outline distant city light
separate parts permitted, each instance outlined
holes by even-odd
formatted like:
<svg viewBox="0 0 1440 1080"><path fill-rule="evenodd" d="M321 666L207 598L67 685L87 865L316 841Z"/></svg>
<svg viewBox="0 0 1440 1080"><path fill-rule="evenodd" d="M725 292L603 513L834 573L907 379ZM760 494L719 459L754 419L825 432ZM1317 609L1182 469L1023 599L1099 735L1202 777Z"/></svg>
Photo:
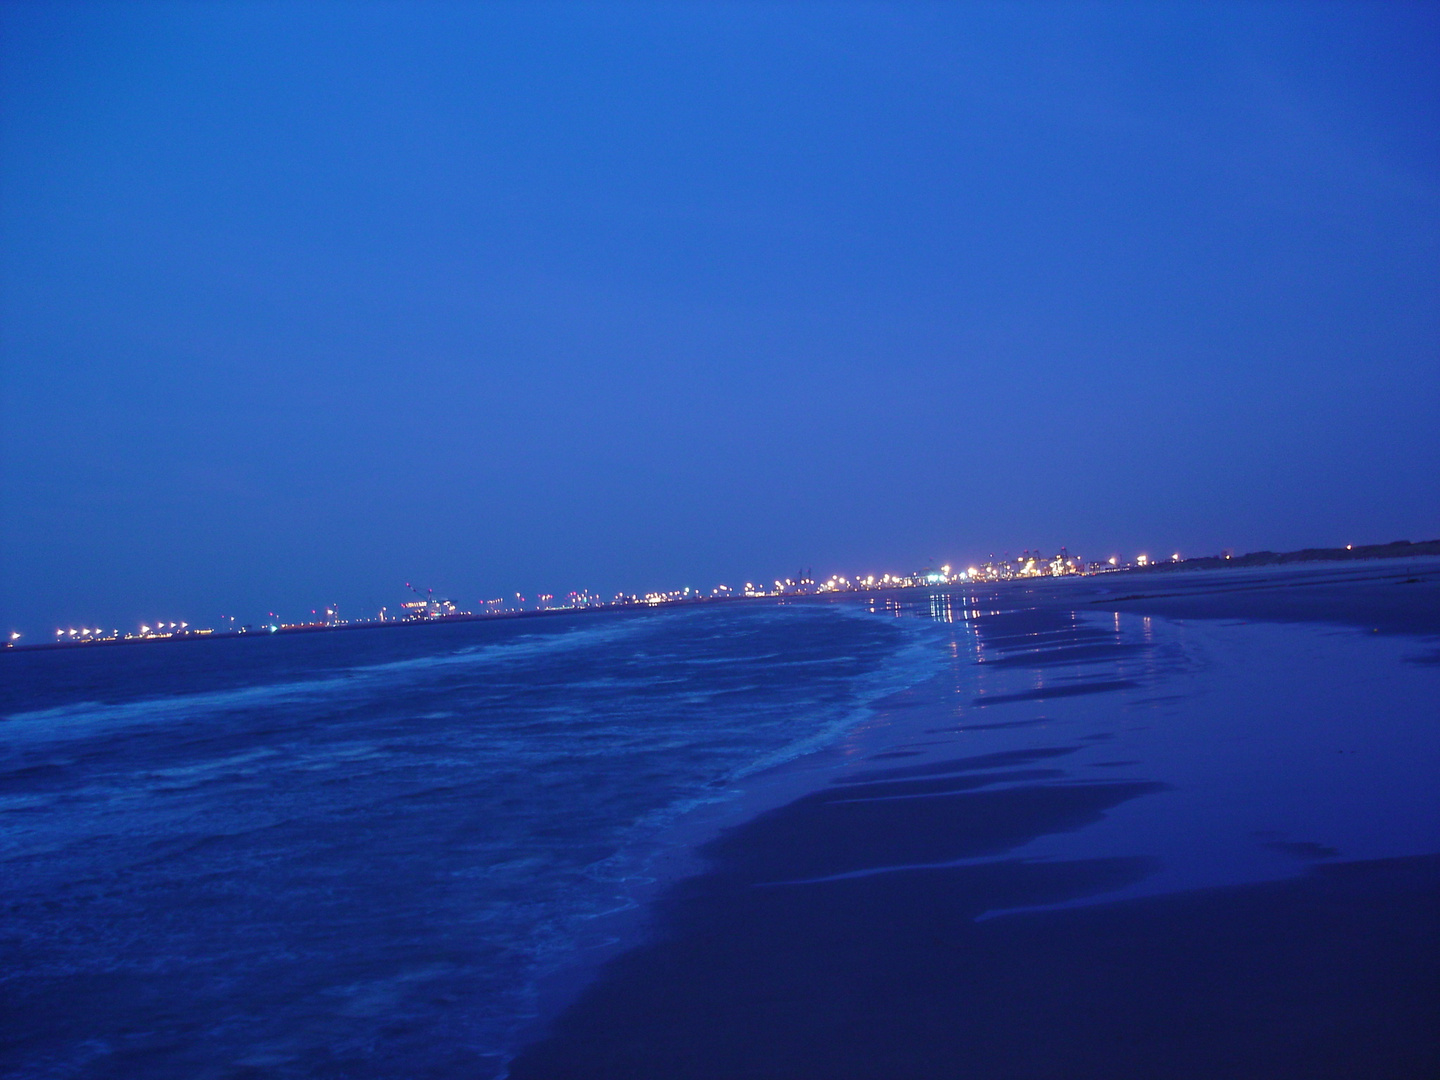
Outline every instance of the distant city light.
<svg viewBox="0 0 1440 1080"><path fill-rule="evenodd" d="M221 616L225 636L253 634L262 628L272 634L284 631L334 629L368 624L476 618L614 607L709 603L745 598L797 598L884 589L907 589L1079 575L1154 565L1147 554L1138 555L1133 564L1121 562L1117 555L1104 562L1088 562L1060 547L1058 554L1048 555L1027 549L1019 556L990 557L989 561L957 571L950 563L902 573L833 573L822 578L806 568L794 576L774 579L773 588L747 580L742 593L721 582L708 590L692 586L638 593L617 592L609 601L587 590L569 591L556 603L555 593L535 592L529 602L524 594L516 591L513 602L503 598L478 600L478 613L462 609L430 588L423 591L408 581L404 587L416 598L402 603L397 617L382 606L374 617L355 620L342 619L339 604L322 604L308 610L308 617L289 623L272 611L267 622L237 626L236 615ZM140 625L138 633L105 632L101 627L56 628L56 644L73 645L199 637L216 633L212 628L195 628L187 621L163 621ZM22 636L15 631L4 644L8 647ZM1169 557L1175 562L1182 561L1179 551ZM1221 554L1228 559L1233 553L1227 549Z"/></svg>

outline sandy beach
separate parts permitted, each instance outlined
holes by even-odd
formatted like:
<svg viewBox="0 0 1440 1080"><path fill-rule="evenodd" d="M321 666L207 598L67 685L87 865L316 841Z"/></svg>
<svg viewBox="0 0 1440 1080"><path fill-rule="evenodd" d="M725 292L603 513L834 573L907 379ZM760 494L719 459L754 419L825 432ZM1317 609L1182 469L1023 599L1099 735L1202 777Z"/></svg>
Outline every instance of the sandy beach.
<svg viewBox="0 0 1440 1080"><path fill-rule="evenodd" d="M955 630L953 668L881 705L875 722L834 751L809 793L728 829L704 847L705 872L673 884L652 907L647 940L617 957L510 1067L514 1079L574 1077L1416 1077L1440 1074L1440 814L1432 778L1440 766L1439 565L1435 562L1106 577L946 597L933 613Z"/></svg>

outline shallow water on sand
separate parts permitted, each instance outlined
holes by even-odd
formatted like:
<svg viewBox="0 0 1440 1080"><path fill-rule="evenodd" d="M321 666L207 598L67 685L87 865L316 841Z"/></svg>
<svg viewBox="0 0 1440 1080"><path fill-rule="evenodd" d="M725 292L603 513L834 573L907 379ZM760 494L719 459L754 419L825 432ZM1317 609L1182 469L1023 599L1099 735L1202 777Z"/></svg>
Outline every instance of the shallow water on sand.
<svg viewBox="0 0 1440 1080"><path fill-rule="evenodd" d="M715 848L766 886L892 876L963 864L1054 876L1060 866L1093 868L1047 907L1290 877L1317 863L1440 851L1440 666L1406 662L1423 644L1342 627L1164 619L1097 608L1094 585L1042 595L1013 587L897 594L863 602L744 605L6 657L0 708L0 898L6 914L0 948L0 1066L15 1076L491 1076L503 1073L547 973L575 963L623 925L606 914L633 905L665 857L730 826ZM817 836L846 821L845 842L794 849L773 836L749 852L724 847L740 820L795 800ZM1026 909L1024 889L979 917Z"/></svg>
<svg viewBox="0 0 1440 1080"><path fill-rule="evenodd" d="M977 1076L1154 1077L1408 1077L1436 1074L1436 890L1440 880L1440 673L1430 641L1379 635L1369 617L1435 634L1435 613L1406 607L1436 590L1343 596L1358 576L1325 598L1246 596L1248 615L1281 620L1346 604L1335 624L1222 621L1194 582L1156 581L1210 617L1168 620L1110 609L1097 582L876 597L876 617L928 619L944 631L945 670L887 699L827 748L750 780L743 816L695 830L705 870L670 885L650 908L656 931L609 963L510 1065L515 1080L571 1076L595 1080ZM1251 589L1259 576L1214 575L1214 585ZM1300 575L1270 573L1259 588L1291 587Z"/></svg>
<svg viewBox="0 0 1440 1080"><path fill-rule="evenodd" d="M856 777L945 776L947 762L997 754L1044 754L1049 776L1009 777L997 763L993 788L1138 782L1153 785L1145 794L1119 803L1082 828L1046 833L1005 850L1004 858L1030 860L1130 858L1149 860L1150 872L1095 899L1120 898L1289 877L1318 862L1440 853L1440 675L1415 638L1381 636L1346 627L1165 619L1113 612L997 611L950 600L952 667L923 693L927 707L894 712L887 717L883 770L851 758L830 780L853 784ZM899 862L866 868L865 873L898 872L908 866ZM945 798L945 793L901 793L895 798Z"/></svg>

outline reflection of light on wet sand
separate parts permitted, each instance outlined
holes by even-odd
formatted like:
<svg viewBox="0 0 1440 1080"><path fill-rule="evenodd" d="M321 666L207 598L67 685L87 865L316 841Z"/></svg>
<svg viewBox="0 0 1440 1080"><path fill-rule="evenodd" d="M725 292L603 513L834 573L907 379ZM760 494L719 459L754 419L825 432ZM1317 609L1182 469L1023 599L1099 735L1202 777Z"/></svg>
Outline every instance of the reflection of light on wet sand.
<svg viewBox="0 0 1440 1080"><path fill-rule="evenodd" d="M1090 769L1120 760L1124 777L1165 783L1170 790L1115 807L1100 820L1074 832L1044 836L1006 856L1046 860L1146 856L1161 859L1161 871L1106 899L1293 876L1309 864L1295 853L1337 850L1344 859L1382 858L1440 852L1440 801L1432 781L1440 771L1440 730L1434 723L1434 702L1440 698L1440 671L1404 661L1415 642L1302 625L1172 623L1155 616L1120 632L1152 649L1083 668L1086 679L1139 677L1141 688L1045 701L1054 722L1047 731L1029 728L965 731L967 753L1054 742L1059 732L1084 746L1068 763L1072 784L1096 778ZM1044 682L991 664L973 672L977 699ZM987 705L985 721L1019 719L1034 707L1025 701Z"/></svg>
<svg viewBox="0 0 1440 1080"><path fill-rule="evenodd" d="M1158 857L1162 870L1103 899L1288 877L1309 865L1296 853L1337 849L1346 860L1440 852L1440 802L1430 778L1440 773L1440 730L1434 723L1434 700L1440 700L1440 670L1403 662L1414 641L1295 624L1171 621L1159 616L1054 611L1027 630L1023 615L1005 615L993 599L960 593L950 609L935 595L891 610L948 625L952 661L944 689L951 700L929 712L930 722L969 715L973 722L949 730L967 753L1064 743L1083 747L1068 764L1071 785L1113 776L1164 783L1170 790L1115 807L1100 820L1075 831L1042 837L1006 856L1040 860L1130 857ZM923 710L896 715L887 739L900 739ZM1033 726L1034 711L1043 700L1049 721ZM1017 692L1042 693L1043 699L1005 700ZM1129 681L1137 686L1083 692ZM1087 642L1097 649L1093 660L1083 656Z"/></svg>

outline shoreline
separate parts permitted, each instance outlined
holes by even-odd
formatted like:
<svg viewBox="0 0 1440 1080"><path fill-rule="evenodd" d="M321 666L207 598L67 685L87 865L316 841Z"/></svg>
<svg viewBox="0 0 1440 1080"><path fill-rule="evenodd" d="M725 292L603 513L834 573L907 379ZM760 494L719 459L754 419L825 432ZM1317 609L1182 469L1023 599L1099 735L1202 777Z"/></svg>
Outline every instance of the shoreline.
<svg viewBox="0 0 1440 1080"><path fill-rule="evenodd" d="M348 622L341 624L289 624L270 630L233 630L22 644L7 643L0 653L65 650L94 647L221 639L258 638L352 630L371 630L534 617L661 609L743 601L788 603L815 600L857 599L1005 585L1079 580L1112 579L1117 575L1135 575L1143 579L1180 573L1305 567L1352 566L1357 562L1405 560L1440 560L1440 540L1419 542L1399 541L1384 545L1369 545L1354 549L1305 549L1288 553L1256 552L1233 558L1205 557L1071 575L945 584L921 584L849 590L830 594L816 593L704 596L661 603L605 603L581 607L444 615L431 618Z"/></svg>
<svg viewBox="0 0 1440 1080"><path fill-rule="evenodd" d="M935 749L868 739L869 763L837 780L838 743L790 773L794 797L780 805L758 805L687 856L701 871L659 882L634 936L569 985L569 998L512 1061L510 1077L918 1077L978 1074L997 1076L1353 1076L1357 1052L1375 1077L1421 1075L1440 1061L1416 1033L1440 1015L1440 986L1433 977L1440 855L1303 864L1274 879L1126 898L1123 891L1156 871L1142 857L1018 858L1013 853L1045 835L1069 835L1166 794L1154 782L1126 775L1066 782L1060 770L1084 744L1052 719L986 722L988 712L1096 701L1144 690L1106 687L1081 696L976 699L954 732L1013 728L1065 746L1022 748L1010 759L934 762ZM1060 622L1025 618L1020 604L1041 590L1040 607L1156 615L1182 629L1185 619L1308 622L1363 628L1374 620L1375 575L1317 582L1313 565L1282 572L1312 603L1274 602L1273 583L1258 583L1240 598L1197 588L1177 598L1189 608L1171 615L1176 595L1093 596L1093 580L986 590L1002 612L1010 598L1021 617L993 620L1021 635L1054 635ZM877 719L905 712L911 737L937 722L976 672L958 668L874 703ZM1385 632L1419 640L1440 632L1440 613L1409 589ZM1335 1021L1354 1007L1346 983L1406 1014L1384 1039L1370 1002L1359 1003L1369 1023ZM1081 995L1106 995L1131 1022L1096 1014L1046 988L1062 984ZM1277 1026L1272 1005L1281 998L1310 1018L1302 1028ZM1276 839L1270 847L1303 855L1306 844ZM1339 930L1353 923L1372 928L1348 943ZM1440 596L1437 561L1422 592ZM855 874L878 860L900 872Z"/></svg>
<svg viewBox="0 0 1440 1080"><path fill-rule="evenodd" d="M637 874L623 891L629 904L596 920L588 936L558 966L541 973L536 983L536 1011L515 1026L517 1051L542 1039L547 1028L596 982L607 965L634 949L650 942L660 930L655 915L667 892L708 871L706 847L728 832L822 788L852 763L852 744L873 739L872 726L889 722L886 717L902 711L906 720L935 711L946 695L936 690L947 675L933 672L908 685L885 691L860 703L844 729L817 746L741 777L729 791L678 814L650 844L654 845L630 866ZM943 715L934 715L932 721L943 722Z"/></svg>

